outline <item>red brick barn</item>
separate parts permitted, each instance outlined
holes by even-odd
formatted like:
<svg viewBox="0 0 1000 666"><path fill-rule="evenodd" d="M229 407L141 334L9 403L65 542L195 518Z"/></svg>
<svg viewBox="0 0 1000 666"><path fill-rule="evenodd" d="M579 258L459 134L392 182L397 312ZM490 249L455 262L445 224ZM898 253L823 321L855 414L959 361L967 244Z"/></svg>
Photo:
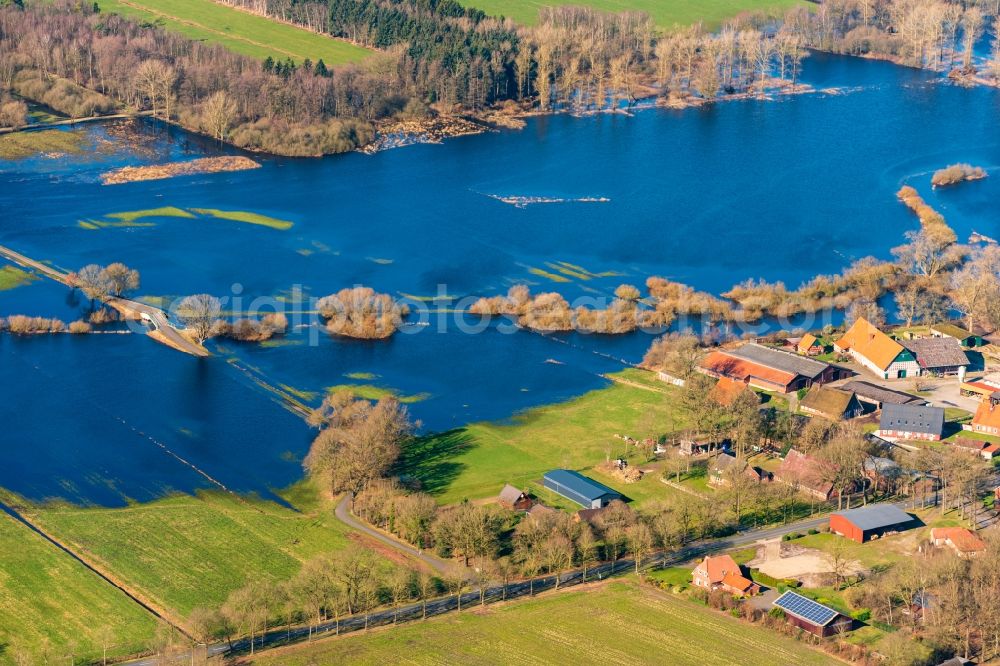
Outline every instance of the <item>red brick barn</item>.
<svg viewBox="0 0 1000 666"><path fill-rule="evenodd" d="M830 531L862 544L872 538L876 538L887 533L902 531L912 526L913 518L906 512L891 504L877 504L830 514Z"/></svg>

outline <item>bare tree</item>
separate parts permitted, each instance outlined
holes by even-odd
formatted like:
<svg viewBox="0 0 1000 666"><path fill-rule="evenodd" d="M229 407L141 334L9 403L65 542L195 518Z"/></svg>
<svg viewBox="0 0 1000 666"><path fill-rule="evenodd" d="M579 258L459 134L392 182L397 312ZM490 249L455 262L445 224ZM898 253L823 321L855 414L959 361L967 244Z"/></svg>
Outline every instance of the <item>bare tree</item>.
<svg viewBox="0 0 1000 666"><path fill-rule="evenodd" d="M236 104L227 92L220 90L211 95L202 105L201 115L203 128L220 142L225 141L236 117L237 111Z"/></svg>
<svg viewBox="0 0 1000 666"><path fill-rule="evenodd" d="M207 294L198 294L185 297L180 301L175 310L177 315L194 336L198 344L202 344L206 340L212 336L221 316L221 303L219 299Z"/></svg>
<svg viewBox="0 0 1000 666"><path fill-rule="evenodd" d="M140 276L138 271L130 268L121 262L116 262L109 265L103 269L104 277L110 288L110 293L116 297L120 297L139 288L140 280Z"/></svg>

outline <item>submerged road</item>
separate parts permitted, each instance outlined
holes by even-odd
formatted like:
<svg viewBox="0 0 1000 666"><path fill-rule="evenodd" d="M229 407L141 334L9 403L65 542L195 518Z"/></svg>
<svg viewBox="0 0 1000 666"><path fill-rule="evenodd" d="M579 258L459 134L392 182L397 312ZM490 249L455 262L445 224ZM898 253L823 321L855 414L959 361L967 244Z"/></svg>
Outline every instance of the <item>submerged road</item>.
<svg viewBox="0 0 1000 666"><path fill-rule="evenodd" d="M139 302L114 296L110 296L102 300L127 318L145 321L151 327L146 334L161 343L182 352L199 357L207 357L211 354L201 345L195 343L173 324L164 310ZM68 273L42 263L4 246L0 245L0 256L23 267L31 269L53 280L70 287L76 286Z"/></svg>

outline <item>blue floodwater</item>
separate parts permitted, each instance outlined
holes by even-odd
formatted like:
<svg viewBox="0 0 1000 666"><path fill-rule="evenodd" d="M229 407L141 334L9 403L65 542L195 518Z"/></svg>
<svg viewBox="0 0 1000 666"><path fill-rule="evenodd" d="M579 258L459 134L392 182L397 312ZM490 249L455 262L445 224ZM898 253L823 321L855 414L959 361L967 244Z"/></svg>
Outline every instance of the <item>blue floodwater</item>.
<svg viewBox="0 0 1000 666"><path fill-rule="evenodd" d="M214 143L150 123L129 135L93 125L88 131L101 148L95 155L0 162L0 243L66 268L122 260L142 271L142 295L169 298L197 292L254 297L285 297L297 286L316 297L359 283L398 295L463 297L499 294L518 281L573 297L607 297L622 281L640 285L655 274L718 293L749 277L784 281L792 287L818 273L834 273L863 255L886 257L917 221L894 197L901 184L913 184L964 238L972 231L999 237L1000 145L994 127L1000 104L998 90L952 86L933 74L872 61L814 54L806 61L803 79L826 92L765 101L730 102L684 111L642 110L633 115L532 118L525 129L472 136L369 155L353 154L322 159L259 158L259 170L102 187L98 174L111 168L220 154ZM651 338L643 332L625 336L505 334L492 327L477 335L438 331L437 317L427 326L414 326L386 342L337 341L309 329L296 329L276 347L219 343L211 360L190 359L135 334L0 341L1 485L34 498L58 496L108 504L205 486L208 481L132 430L141 430L233 489L265 491L296 480L311 431L227 361L235 360L272 383L312 392L357 380L427 397L408 406L430 431L478 420L505 418L522 409L570 397L607 384L599 375L640 359ZM155 226L85 229L79 221L109 221L108 214L165 206L257 212L295 223L286 231L199 216L144 218ZM0 294L0 314L25 313L74 319L88 307L59 286L42 281ZM947 190L930 190L932 171L958 161L984 166L992 177ZM492 197L607 198L608 202L570 202L511 206ZM556 274L558 261L581 267L593 276L553 281L532 268ZM348 379L351 373L371 373L369 381Z"/></svg>

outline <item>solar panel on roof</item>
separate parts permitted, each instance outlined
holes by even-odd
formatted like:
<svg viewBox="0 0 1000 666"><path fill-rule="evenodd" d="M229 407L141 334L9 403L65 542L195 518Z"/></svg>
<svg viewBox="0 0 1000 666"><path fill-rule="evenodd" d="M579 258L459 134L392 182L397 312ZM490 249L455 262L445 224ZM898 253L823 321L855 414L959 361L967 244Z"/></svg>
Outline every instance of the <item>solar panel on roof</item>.
<svg viewBox="0 0 1000 666"><path fill-rule="evenodd" d="M837 616L838 612L801 595L790 591L786 592L773 602L773 605L782 609L791 614L808 621L818 626L825 626Z"/></svg>

